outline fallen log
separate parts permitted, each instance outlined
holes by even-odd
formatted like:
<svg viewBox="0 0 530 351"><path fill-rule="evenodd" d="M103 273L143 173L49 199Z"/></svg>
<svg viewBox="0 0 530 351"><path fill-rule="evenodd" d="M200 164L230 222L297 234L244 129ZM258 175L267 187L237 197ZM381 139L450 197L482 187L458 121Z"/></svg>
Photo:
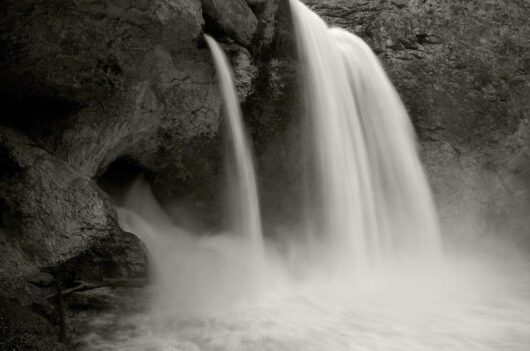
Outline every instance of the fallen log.
<svg viewBox="0 0 530 351"><path fill-rule="evenodd" d="M82 281L75 281L78 285L68 289L60 290L45 297L48 299L56 298L59 294L64 297L73 293L95 289L103 287L108 287L115 288L120 287L139 288L144 287L147 283L147 279L142 278L122 279L116 279L104 278L103 281L97 283L93 283Z"/></svg>

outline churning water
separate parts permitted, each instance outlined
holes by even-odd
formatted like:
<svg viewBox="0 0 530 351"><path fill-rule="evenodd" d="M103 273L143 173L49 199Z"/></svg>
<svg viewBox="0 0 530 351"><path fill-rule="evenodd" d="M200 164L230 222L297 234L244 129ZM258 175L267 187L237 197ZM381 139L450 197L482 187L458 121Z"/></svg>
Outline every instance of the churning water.
<svg viewBox="0 0 530 351"><path fill-rule="evenodd" d="M263 237L256 184L250 149L246 139L229 66L220 46L212 38L207 37L216 65L223 95L234 164L233 178L234 228L224 233L200 235L180 229L157 203L146 182L139 180L131 188L124 208L118 210L121 225L126 230L137 234L148 248L154 279L151 307L140 313L109 314L95 320L83 343L88 350L189 350L352 351L485 350L527 351L530 346L530 264L512 252L491 251L487 253L443 254L434 206L424 172L418 159L412 127L404 107L374 54L361 39L343 30L328 28L322 20L297 0L290 0L303 71L306 108L307 182L312 188L307 207L308 218L291 240L276 242Z"/></svg>
<svg viewBox="0 0 530 351"><path fill-rule="evenodd" d="M526 351L530 342L530 264L513 256L508 261L495 250L481 256L468 253L448 256L445 265L397 264L394 269L373 270L362 279L338 279L312 271L302 278L294 274L287 259L266 242L263 268L258 273L249 266L253 255L249 241L228 233L211 236L197 236L175 226L155 200L146 182L140 180L132 187L126 203L127 208L119 211L120 221L125 230L135 232L146 244L152 256L155 279L151 307L140 313L109 313L92 322L90 333L83 337L84 350L176 351L246 351L251 350L262 351L426 351L430 350L481 351Z"/></svg>

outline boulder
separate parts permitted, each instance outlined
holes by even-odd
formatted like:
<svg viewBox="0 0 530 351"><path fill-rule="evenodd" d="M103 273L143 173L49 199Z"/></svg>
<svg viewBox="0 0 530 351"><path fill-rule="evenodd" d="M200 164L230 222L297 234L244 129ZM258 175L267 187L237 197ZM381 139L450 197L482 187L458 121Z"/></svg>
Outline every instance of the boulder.
<svg viewBox="0 0 530 351"><path fill-rule="evenodd" d="M0 350L7 350L42 351L65 351L67 347L57 342L57 338L58 332L51 324L42 317L22 307L15 301L0 297Z"/></svg>
<svg viewBox="0 0 530 351"><path fill-rule="evenodd" d="M4 151L4 156L17 167L11 167L10 174L4 176L5 180L0 185L0 197L4 203L3 224L8 235L5 239L9 242L15 240L26 258L31 262L39 266L49 265L66 259L88 248L92 240L104 238L117 227L110 202L87 176L77 171L68 164L33 143L23 135L13 130L4 128L0 130L0 144Z"/></svg>
<svg viewBox="0 0 530 351"><path fill-rule="evenodd" d="M232 44L223 44L222 47L225 52L228 56L234 70L234 83L241 103L243 103L254 93L254 84L258 74L258 70L254 63L254 59L248 50L240 45Z"/></svg>
<svg viewBox="0 0 530 351"><path fill-rule="evenodd" d="M249 46L256 32L258 22L256 17L245 1L246 0L203 0L203 10L208 19L211 21L212 26L223 32L237 42L245 46Z"/></svg>

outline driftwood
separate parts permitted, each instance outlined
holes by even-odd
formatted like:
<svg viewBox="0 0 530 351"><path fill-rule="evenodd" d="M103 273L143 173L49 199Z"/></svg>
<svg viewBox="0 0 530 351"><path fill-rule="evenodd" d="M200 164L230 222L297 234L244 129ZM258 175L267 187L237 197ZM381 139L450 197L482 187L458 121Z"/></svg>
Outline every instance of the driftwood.
<svg viewBox="0 0 530 351"><path fill-rule="evenodd" d="M71 288L62 290L58 288L56 293L46 296L47 300L59 296L64 297L73 293L95 289L103 287L109 287L113 288L120 287L124 287L139 288L145 286L147 282L146 279L140 278L133 279L103 279L103 281L97 283L93 283L82 281L76 281L77 285Z"/></svg>

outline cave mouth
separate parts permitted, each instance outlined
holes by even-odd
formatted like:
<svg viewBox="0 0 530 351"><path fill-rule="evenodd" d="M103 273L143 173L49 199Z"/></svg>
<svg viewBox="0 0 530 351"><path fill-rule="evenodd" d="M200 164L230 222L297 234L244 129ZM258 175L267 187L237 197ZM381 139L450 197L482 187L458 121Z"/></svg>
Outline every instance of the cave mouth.
<svg viewBox="0 0 530 351"><path fill-rule="evenodd" d="M123 206L127 192L130 188L135 180L141 177L145 177L146 179L150 179L152 173L146 167L132 157L125 155L126 156L121 156L114 160L96 180L97 184L104 192L108 194L112 202L116 206Z"/></svg>
<svg viewBox="0 0 530 351"><path fill-rule="evenodd" d="M224 204L222 199L225 194L218 189L223 186L222 175L217 167L212 166L208 160L203 160L203 167L199 167L194 160L192 165L183 166L187 170L191 169L195 170L186 177L181 176L182 169L177 170L170 168L164 170L154 171L130 155L123 155L118 157L107 166L95 179L99 188L108 195L114 207L126 207L131 194L135 193L134 187L141 186L150 198L149 202L160 211L164 212L171 220L175 224L182 228L195 233L202 233L218 231L225 225L222 214Z"/></svg>

